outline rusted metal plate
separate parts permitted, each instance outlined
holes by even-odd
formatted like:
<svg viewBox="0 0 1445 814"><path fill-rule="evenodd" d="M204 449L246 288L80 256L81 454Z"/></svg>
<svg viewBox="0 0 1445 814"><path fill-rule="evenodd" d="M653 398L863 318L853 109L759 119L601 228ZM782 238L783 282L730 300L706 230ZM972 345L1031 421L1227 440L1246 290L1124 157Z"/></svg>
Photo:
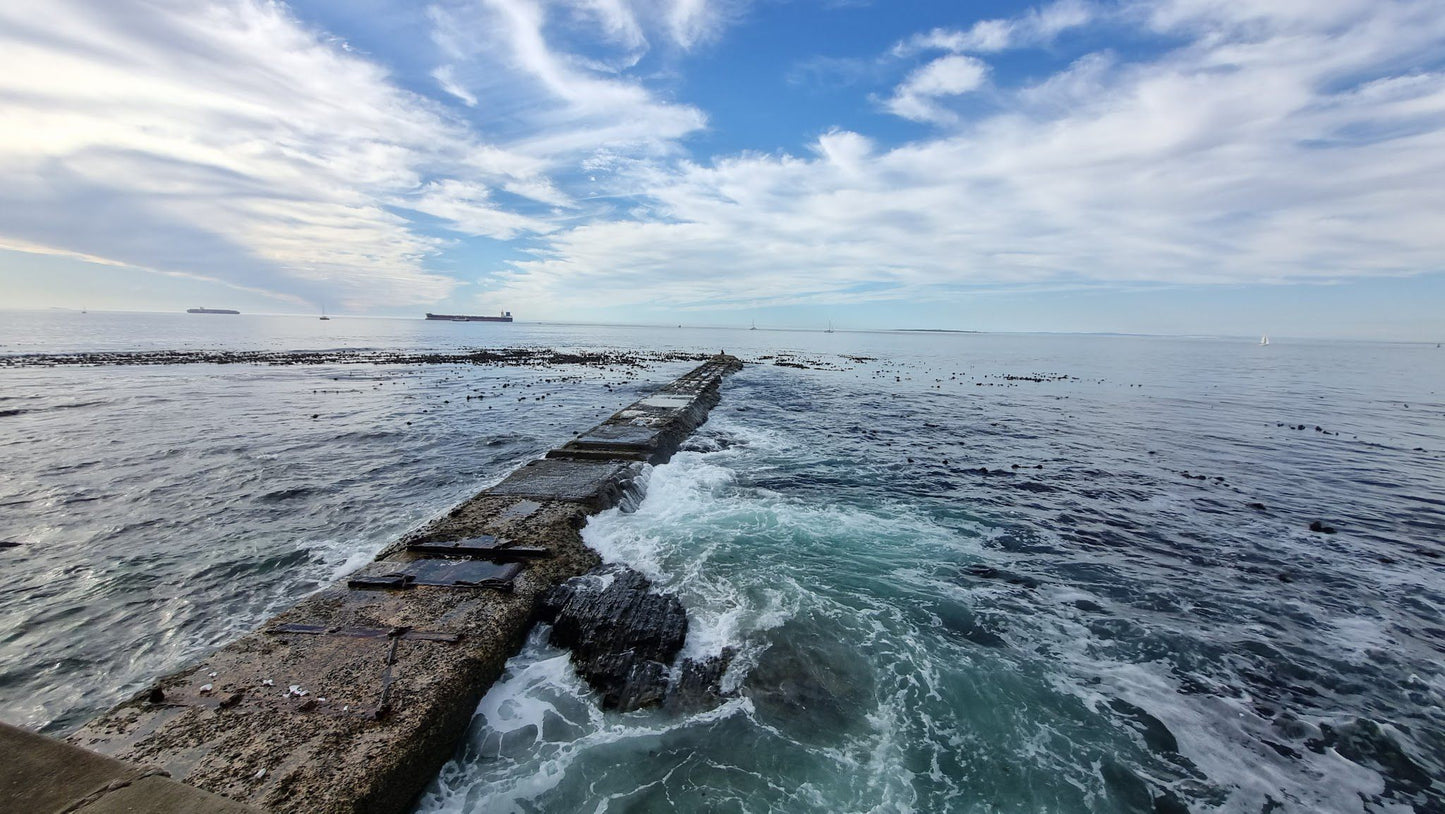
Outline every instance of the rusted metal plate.
<svg viewBox="0 0 1445 814"><path fill-rule="evenodd" d="M386 563L387 571L357 574L348 581L348 588L360 590L401 590L421 586L476 589L483 588L510 590L512 582L522 569L519 563L502 563L471 559L421 559L404 564L398 569L395 564Z"/></svg>

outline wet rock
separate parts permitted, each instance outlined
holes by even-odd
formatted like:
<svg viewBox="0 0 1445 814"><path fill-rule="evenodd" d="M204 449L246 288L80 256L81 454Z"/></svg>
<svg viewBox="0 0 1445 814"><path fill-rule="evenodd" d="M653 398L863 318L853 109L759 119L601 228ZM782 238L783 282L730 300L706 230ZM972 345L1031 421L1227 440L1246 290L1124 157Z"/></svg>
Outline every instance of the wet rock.
<svg viewBox="0 0 1445 814"><path fill-rule="evenodd" d="M572 661L579 674L602 695L602 707L627 711L661 703L666 694L669 667L684 644L687 628L686 614L676 595L653 591L651 582L639 572L623 566L607 564L548 590L541 600L540 618L552 624L551 643L572 650Z"/></svg>
<svg viewBox="0 0 1445 814"><path fill-rule="evenodd" d="M852 645L831 631L819 630L810 625L791 624L780 628L772 645L762 654L757 665L748 673L743 691L753 702L763 721L807 720L809 724L804 735L816 740L827 740L867 726L866 714L874 705L874 682L865 662Z"/></svg>
<svg viewBox="0 0 1445 814"><path fill-rule="evenodd" d="M663 702L664 706L669 712L686 714L704 711L719 706L728 695L721 690L721 681L737 652L735 648L726 647L719 655L700 660L686 659L682 662L676 681L669 687Z"/></svg>
<svg viewBox="0 0 1445 814"><path fill-rule="evenodd" d="M1335 534L1337 530L1333 527L1329 526L1318 520L1310 522L1309 529L1312 532L1327 534Z"/></svg>
<svg viewBox="0 0 1445 814"><path fill-rule="evenodd" d="M1037 588L1040 583L1034 578L986 565L977 563L968 565L963 568L964 573L977 578L1002 581L1006 583L1031 589Z"/></svg>

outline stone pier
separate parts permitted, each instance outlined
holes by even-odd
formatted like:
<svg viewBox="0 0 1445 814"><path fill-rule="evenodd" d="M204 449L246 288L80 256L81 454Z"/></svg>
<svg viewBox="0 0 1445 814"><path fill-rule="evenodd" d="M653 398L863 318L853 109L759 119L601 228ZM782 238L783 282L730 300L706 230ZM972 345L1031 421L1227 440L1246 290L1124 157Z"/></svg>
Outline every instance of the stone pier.
<svg viewBox="0 0 1445 814"><path fill-rule="evenodd" d="M583 545L579 531L591 514L641 499L636 479L645 463L665 463L717 402L721 380L742 366L736 358L719 355L393 544L347 580L316 593L259 629L92 720L68 739L70 744L112 759L107 765L169 775L169 787L189 787L272 812L397 812L406 810L452 754L479 701L523 642L543 591L598 564L598 556ZM26 785L14 772L41 772L46 761L0 766L0 791Z"/></svg>

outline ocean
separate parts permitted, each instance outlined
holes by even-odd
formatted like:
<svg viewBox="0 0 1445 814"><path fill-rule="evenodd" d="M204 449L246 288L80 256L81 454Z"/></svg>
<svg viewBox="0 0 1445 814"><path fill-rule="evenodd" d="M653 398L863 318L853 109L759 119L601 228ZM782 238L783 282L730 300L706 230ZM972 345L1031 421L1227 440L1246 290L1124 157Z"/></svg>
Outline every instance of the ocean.
<svg viewBox="0 0 1445 814"><path fill-rule="evenodd" d="M0 549L0 719L59 735L370 559L384 544L694 365L666 354L727 351L752 363L724 384L722 404L672 462L649 471L647 497L633 512L604 511L582 533L606 560L632 565L680 597L689 614L688 656L737 648L721 707L697 714L604 712L539 629L479 706L466 741L419 802L417 811L1445 812L1445 351L1429 344L1104 336L465 324L380 319L0 312L0 355L131 351L340 351L338 363L0 366L0 540L21 545ZM501 346L618 352L609 365L363 363L366 352L441 352Z"/></svg>

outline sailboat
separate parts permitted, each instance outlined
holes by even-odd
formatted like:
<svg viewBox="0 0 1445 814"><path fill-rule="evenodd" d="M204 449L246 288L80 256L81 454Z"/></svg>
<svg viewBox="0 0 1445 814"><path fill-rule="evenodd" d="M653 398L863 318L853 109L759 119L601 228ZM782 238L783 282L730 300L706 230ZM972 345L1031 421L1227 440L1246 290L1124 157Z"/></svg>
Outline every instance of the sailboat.
<svg viewBox="0 0 1445 814"><path fill-rule="evenodd" d="M329 321L330 317L326 313L326 309L323 303L322 310L322 315L318 318L323 321Z"/></svg>
<svg viewBox="0 0 1445 814"><path fill-rule="evenodd" d="M755 322L754 320L750 328L751 331L756 331L757 329Z"/></svg>
<svg viewBox="0 0 1445 814"><path fill-rule="evenodd" d="M1267 334L1261 337L1259 344L1263 346L1269 345L1269 340Z"/></svg>
<svg viewBox="0 0 1445 814"><path fill-rule="evenodd" d="M829 334L834 333L834 330L831 321L829 320L828 327L825 332Z"/></svg>

